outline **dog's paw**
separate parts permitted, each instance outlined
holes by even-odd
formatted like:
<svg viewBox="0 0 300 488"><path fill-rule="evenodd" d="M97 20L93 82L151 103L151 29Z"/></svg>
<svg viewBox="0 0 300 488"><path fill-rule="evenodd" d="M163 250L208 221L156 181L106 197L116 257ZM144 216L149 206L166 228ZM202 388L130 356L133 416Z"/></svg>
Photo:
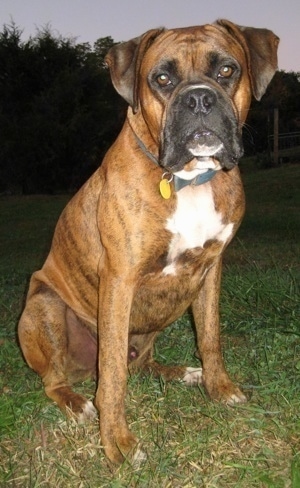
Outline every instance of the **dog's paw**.
<svg viewBox="0 0 300 488"><path fill-rule="evenodd" d="M82 412L77 415L77 420L79 424L82 424L87 422L88 421L92 421L97 417L98 413L92 402L88 400L85 404L82 409Z"/></svg>
<svg viewBox="0 0 300 488"><path fill-rule="evenodd" d="M237 388L236 387L236 391L229 396L225 401L226 404L230 406L236 405L237 404L246 403L247 401L247 399L245 395Z"/></svg>
<svg viewBox="0 0 300 488"><path fill-rule="evenodd" d="M138 446L135 450L131 460L131 465L132 463L133 468L137 469L141 467L141 465L145 462L147 458L147 454Z"/></svg>
<svg viewBox="0 0 300 488"><path fill-rule="evenodd" d="M218 382L204 382L204 385L211 399L221 402L229 406L233 406L239 404L246 403L247 399L243 392L226 376ZM216 380L216 376L212 379Z"/></svg>
<svg viewBox="0 0 300 488"><path fill-rule="evenodd" d="M202 384L202 368L199 368L187 367L185 371L184 375L181 381L185 383L186 385L190 386L194 386Z"/></svg>

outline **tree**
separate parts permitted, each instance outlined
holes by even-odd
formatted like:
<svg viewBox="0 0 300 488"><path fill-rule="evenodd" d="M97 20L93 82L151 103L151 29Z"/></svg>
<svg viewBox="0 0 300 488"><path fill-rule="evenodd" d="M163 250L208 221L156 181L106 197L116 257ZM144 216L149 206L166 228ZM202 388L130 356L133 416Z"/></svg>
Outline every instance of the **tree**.
<svg viewBox="0 0 300 488"><path fill-rule="evenodd" d="M104 63L104 59L109 49L115 45L116 44L113 39L109 36L103 38L99 38L94 44L94 51L96 59L99 64L99 66L102 65L103 67Z"/></svg>
<svg viewBox="0 0 300 488"><path fill-rule="evenodd" d="M0 166L0 190L21 191L25 193L64 191L78 188L100 163L105 152L120 129L124 113L124 104L113 89L108 72L103 65L105 51L114 43L111 38L98 39L95 50L87 43L76 45L74 40L55 36L48 27L38 31L36 36L25 42L21 41L21 31L14 24L5 27L0 37Z"/></svg>
<svg viewBox="0 0 300 488"><path fill-rule="evenodd" d="M247 154L251 154L260 153L268 150L268 136L273 134L273 113L276 106L279 110L279 133L291 132L299 130L300 104L300 73L277 71L261 101L253 100L251 105L244 132L244 143Z"/></svg>

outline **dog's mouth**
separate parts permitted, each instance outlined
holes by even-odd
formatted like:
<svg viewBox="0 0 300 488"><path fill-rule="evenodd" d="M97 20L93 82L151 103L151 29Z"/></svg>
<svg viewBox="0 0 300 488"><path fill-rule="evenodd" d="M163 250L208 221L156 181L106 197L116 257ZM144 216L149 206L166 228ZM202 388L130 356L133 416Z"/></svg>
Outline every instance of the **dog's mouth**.
<svg viewBox="0 0 300 488"><path fill-rule="evenodd" d="M183 169L175 172L176 176L188 180L195 178L198 175L207 172L208 170L212 170L216 171L221 169L221 165L217 157L218 153L223 150L223 143L210 131L205 130L201 131L198 131L191 136L186 145L188 152L194 157L184 165Z"/></svg>
<svg viewBox="0 0 300 488"><path fill-rule="evenodd" d="M222 168L218 160L212 157L206 156L200 156L192 158L192 160L185 164L184 168L178 171L173 172L173 174L180 178L187 180L193 180L197 176L211 170L216 171L221 170Z"/></svg>
<svg viewBox="0 0 300 488"><path fill-rule="evenodd" d="M242 154L242 146L238 143L233 151L232 147L228 148L228 144L222 140L214 130L207 129L197 130L185 137L185 141L181 140L176 142L171 147L171 151L167 150L162 159L164 167L168 168L170 172L179 176L185 179L192 179L199 174L211 169L218 170L223 168L227 170L231 169L238 164L238 161Z"/></svg>
<svg viewBox="0 0 300 488"><path fill-rule="evenodd" d="M211 157L215 155L223 149L224 143L211 131L209 130L195 131L188 139L186 145L187 150L196 158L202 158Z"/></svg>

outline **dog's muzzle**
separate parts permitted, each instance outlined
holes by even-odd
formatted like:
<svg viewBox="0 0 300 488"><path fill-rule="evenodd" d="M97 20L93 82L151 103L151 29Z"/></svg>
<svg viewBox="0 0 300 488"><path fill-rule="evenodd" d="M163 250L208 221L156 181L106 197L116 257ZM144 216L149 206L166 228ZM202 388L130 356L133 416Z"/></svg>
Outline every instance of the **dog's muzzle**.
<svg viewBox="0 0 300 488"><path fill-rule="evenodd" d="M238 124L229 98L219 91L209 86L200 84L186 87L181 90L170 104L168 108L160 152L160 165L172 172L176 172L182 170L186 164L194 158L204 163L208 159L214 158L222 168L230 169L236 165L243 154L241 135L238 129Z"/></svg>

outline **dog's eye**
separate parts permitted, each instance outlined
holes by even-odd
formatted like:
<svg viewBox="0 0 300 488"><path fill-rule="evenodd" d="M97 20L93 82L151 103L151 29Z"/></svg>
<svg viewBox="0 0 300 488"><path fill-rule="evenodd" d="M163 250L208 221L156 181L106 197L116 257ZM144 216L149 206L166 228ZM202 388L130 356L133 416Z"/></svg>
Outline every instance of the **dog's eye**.
<svg viewBox="0 0 300 488"><path fill-rule="evenodd" d="M163 87L170 85L171 83L170 77L166 74L159 74L161 75L157 76L157 81L160 86Z"/></svg>
<svg viewBox="0 0 300 488"><path fill-rule="evenodd" d="M218 74L218 78L229 78L233 75L234 71L234 68L230 66L226 65L221 67Z"/></svg>

